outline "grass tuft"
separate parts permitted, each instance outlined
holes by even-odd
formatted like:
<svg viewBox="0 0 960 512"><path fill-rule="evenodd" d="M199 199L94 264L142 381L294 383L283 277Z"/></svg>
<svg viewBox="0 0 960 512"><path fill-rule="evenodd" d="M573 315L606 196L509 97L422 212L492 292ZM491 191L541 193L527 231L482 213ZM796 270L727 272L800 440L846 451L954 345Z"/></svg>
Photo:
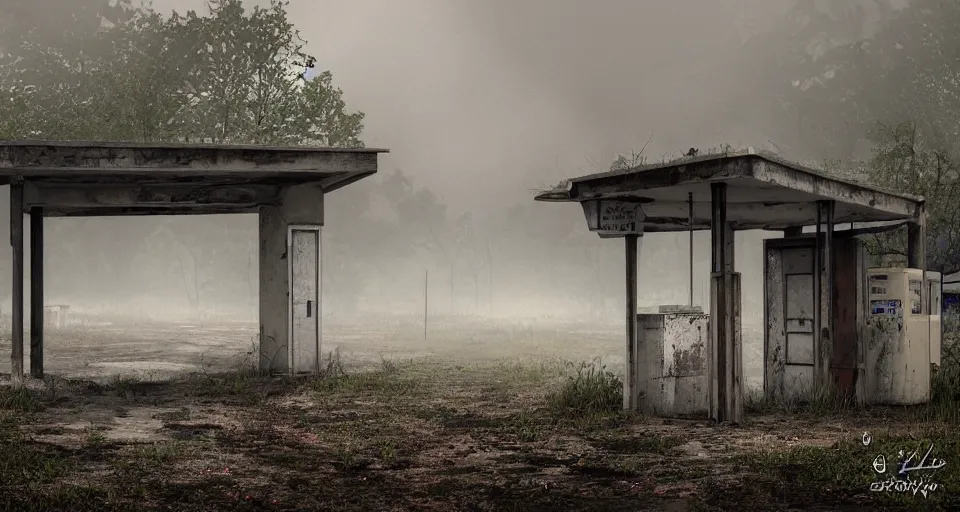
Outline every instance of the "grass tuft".
<svg viewBox="0 0 960 512"><path fill-rule="evenodd" d="M37 393L25 387L19 386L0 386L0 410L4 410L25 413L30 413L42 411L45 407Z"/></svg>
<svg viewBox="0 0 960 512"><path fill-rule="evenodd" d="M598 363L581 363L556 391L548 397L549 407L553 413L563 417L585 417L600 414L620 413L623 406L623 384L621 378Z"/></svg>
<svg viewBox="0 0 960 512"><path fill-rule="evenodd" d="M942 348L941 365L933 370L931 386L931 400L925 412L925 418L930 421L938 421L956 424L960 424L960 345L955 340L957 335L947 336Z"/></svg>

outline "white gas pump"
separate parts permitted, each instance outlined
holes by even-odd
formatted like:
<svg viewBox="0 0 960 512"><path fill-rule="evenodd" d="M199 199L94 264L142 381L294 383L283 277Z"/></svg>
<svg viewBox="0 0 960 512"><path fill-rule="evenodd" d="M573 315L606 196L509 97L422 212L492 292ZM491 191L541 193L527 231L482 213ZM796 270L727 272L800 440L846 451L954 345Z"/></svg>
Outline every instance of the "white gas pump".
<svg viewBox="0 0 960 512"><path fill-rule="evenodd" d="M931 334L930 329L930 317L923 288L930 285L924 282L923 270L907 268L876 268L868 270L867 339L864 361L868 396L871 402L901 405L910 405L928 402L930 395Z"/></svg>

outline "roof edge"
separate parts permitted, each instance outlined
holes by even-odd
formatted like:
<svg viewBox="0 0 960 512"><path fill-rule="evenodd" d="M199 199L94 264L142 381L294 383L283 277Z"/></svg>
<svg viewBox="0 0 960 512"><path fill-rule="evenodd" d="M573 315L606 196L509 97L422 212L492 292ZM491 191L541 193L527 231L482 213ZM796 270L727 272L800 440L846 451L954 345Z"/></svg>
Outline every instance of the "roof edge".
<svg viewBox="0 0 960 512"><path fill-rule="evenodd" d="M820 179L824 179L848 186L913 202L923 206L927 200L923 197L886 190L874 185L837 177L785 159L773 153L765 151L758 151L751 147L742 150L708 154L700 156L686 156L660 163L636 166L628 169L590 174L568 179L553 189L541 192L533 199L544 202L574 202L578 201L573 193L577 185L581 183L629 175L656 169L664 169L728 159L747 158L751 160L750 173L755 172L757 163L766 162L776 165Z"/></svg>
<svg viewBox="0 0 960 512"><path fill-rule="evenodd" d="M364 147L356 148L301 145L297 146L276 146L251 144L169 143L142 143L122 141L92 141L70 140L26 140L0 140L0 148L9 147L49 147L103 149L176 149L219 150L255 150L278 151L309 152L371 153L389 153L390 149L380 148L368 148Z"/></svg>

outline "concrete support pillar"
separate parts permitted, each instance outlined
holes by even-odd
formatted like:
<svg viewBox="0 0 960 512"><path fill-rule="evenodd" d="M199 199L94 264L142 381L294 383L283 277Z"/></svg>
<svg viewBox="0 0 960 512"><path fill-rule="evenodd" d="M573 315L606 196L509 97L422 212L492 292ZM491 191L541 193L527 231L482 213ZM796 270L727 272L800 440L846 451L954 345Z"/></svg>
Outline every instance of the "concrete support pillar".
<svg viewBox="0 0 960 512"><path fill-rule="evenodd" d="M624 409L632 411L639 411L639 397L637 357L638 323L638 310L637 306L638 294L638 235L626 235L625 240L626 327L626 377L624 398Z"/></svg>
<svg viewBox="0 0 960 512"><path fill-rule="evenodd" d="M24 202L23 185L23 178L18 176L11 181L10 190L10 237L12 252L12 271L11 290L12 294L11 323L11 340L12 344L11 359L11 379L16 384L22 384L24 376L24 309L23 292L24 284L23 209Z"/></svg>
<svg viewBox="0 0 960 512"><path fill-rule="evenodd" d="M693 307L694 293L694 231L695 213L692 193L688 193L688 261L689 265L688 276L689 281L688 300L688 306Z"/></svg>
<svg viewBox="0 0 960 512"><path fill-rule="evenodd" d="M926 229L925 214L921 209L920 218L917 222L908 224L907 257L908 261L907 268L926 269L925 249Z"/></svg>
<svg viewBox="0 0 960 512"><path fill-rule="evenodd" d="M44 267L44 256L43 209L39 207L32 207L30 211L30 315L31 322L30 359L30 372L32 377L42 379L44 372L44 344L43 340L44 330Z"/></svg>
<svg viewBox="0 0 960 512"><path fill-rule="evenodd" d="M907 251L907 267L920 269L923 272L922 277L922 282L927 283L927 278L926 273L927 269L926 250L926 224L925 205L920 205L916 216L918 221L908 224ZM921 286L921 298L922 304L929 304L930 300L928 286ZM947 276L941 275L941 282ZM931 352L931 361L933 356Z"/></svg>
<svg viewBox="0 0 960 512"><path fill-rule="evenodd" d="M290 295L291 291L290 278L288 233L291 226L321 226L323 222L323 191L315 184L294 185L284 190L280 206L264 206L259 209L259 261L260 371L274 373L287 373L292 371L289 340L291 319ZM320 308L318 303L311 314L320 315Z"/></svg>
<svg viewBox="0 0 960 512"><path fill-rule="evenodd" d="M727 220L727 187L725 183L715 183L711 185L712 199L711 244L712 249L711 290L711 339L708 370L710 418L718 422L741 423L743 414L742 393L742 366L740 340L740 324L738 314L740 309L739 280L734 271L734 232L732 226Z"/></svg>
<svg viewBox="0 0 960 512"><path fill-rule="evenodd" d="M927 260L926 259L926 223L925 206L921 205L917 214L917 222L908 224L908 245L907 249L908 259L907 267L919 269L923 271L923 279L926 283ZM929 291L926 286L922 286L922 299L926 304L929 300Z"/></svg>
<svg viewBox="0 0 960 512"><path fill-rule="evenodd" d="M831 389L833 382L831 364L833 352L833 331L834 261L834 221L835 201L817 201L815 250L814 255L814 297L817 302L814 309L814 372L816 385L822 389Z"/></svg>

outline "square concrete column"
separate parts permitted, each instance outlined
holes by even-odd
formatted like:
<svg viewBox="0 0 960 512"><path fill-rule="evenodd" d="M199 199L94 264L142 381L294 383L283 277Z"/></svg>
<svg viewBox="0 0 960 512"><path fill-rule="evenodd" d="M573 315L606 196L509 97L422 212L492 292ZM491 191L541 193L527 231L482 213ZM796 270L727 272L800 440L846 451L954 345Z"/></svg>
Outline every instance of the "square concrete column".
<svg viewBox="0 0 960 512"><path fill-rule="evenodd" d="M639 235L626 235L625 240L625 275L626 307L626 373L624 385L625 390L623 398L624 410L635 411L639 410L639 384L637 360L638 338L638 258L639 254L638 245Z"/></svg>
<svg viewBox="0 0 960 512"><path fill-rule="evenodd" d="M11 181L10 188L10 240L12 252L12 271L11 290L12 294L11 323L11 340L12 344L11 359L11 380L17 384L22 384L24 376L24 275L24 248L23 239L24 217L23 213L24 199L23 178L18 176Z"/></svg>
<svg viewBox="0 0 960 512"><path fill-rule="evenodd" d="M834 280L834 225L835 201L817 201L816 232L814 254L814 295L815 299L813 336L815 387L823 391L832 389L834 383L831 365L834 350L833 317Z"/></svg>
<svg viewBox="0 0 960 512"><path fill-rule="evenodd" d="M44 256L43 209L39 207L31 207L30 212L30 315L31 322L30 339L30 372L32 377L42 379L44 374L44 264Z"/></svg>
<svg viewBox="0 0 960 512"><path fill-rule="evenodd" d="M711 338L708 361L709 406L711 419L718 422L741 423L743 414L742 389L742 361L740 327L740 276L734 272L734 226L727 220L727 184L714 182L711 186L712 217L711 222L711 240L712 252L710 322Z"/></svg>
<svg viewBox="0 0 960 512"><path fill-rule="evenodd" d="M919 269L923 272L923 282L927 281L927 263L926 246L927 242L925 205L920 205L917 209L915 222L908 223L907 256L907 267ZM926 286L921 286L921 299L923 303L929 303L930 299L929 295L929 291Z"/></svg>
<svg viewBox="0 0 960 512"><path fill-rule="evenodd" d="M283 191L281 205L259 207L259 273L260 371L274 373L295 373L306 368L319 369L320 316L319 263L319 230L323 223L323 192L317 184L293 185ZM301 337L292 346L290 341L295 332Z"/></svg>

